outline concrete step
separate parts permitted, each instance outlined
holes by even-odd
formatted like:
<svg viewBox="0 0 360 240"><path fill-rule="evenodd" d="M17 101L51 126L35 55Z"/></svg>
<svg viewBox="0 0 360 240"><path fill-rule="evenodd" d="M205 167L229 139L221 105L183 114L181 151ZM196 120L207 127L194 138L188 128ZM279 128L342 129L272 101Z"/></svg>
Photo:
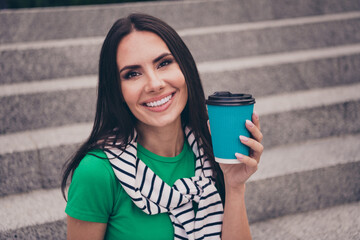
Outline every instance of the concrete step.
<svg viewBox="0 0 360 240"><path fill-rule="evenodd" d="M295 92L281 95L258 98L255 107L261 118L262 130L264 137L264 146L268 148L291 142L296 143L314 138L322 138L360 132L360 122L353 119L359 119L360 107L360 84L300 92ZM42 188L58 187L59 183L61 166L78 144L89 136L92 123L80 123L71 125L0 135L0 172L2 177L0 181L0 196Z"/></svg>
<svg viewBox="0 0 360 240"><path fill-rule="evenodd" d="M284 138L283 145L268 149L265 148L261 161L258 172L254 174L247 185L247 192L246 199L249 218L249 222L255 222L286 215L291 214L325 208L344 203L356 201L360 201L360 134L354 134L330 137L321 139L312 139L302 142L295 142Z"/></svg>
<svg viewBox="0 0 360 240"><path fill-rule="evenodd" d="M83 7L67 7L24 10L0 10L0 190L0 239L65 239L66 226L64 210L65 204L59 189L61 168L64 162L90 133L94 114L97 61L100 45L107 31L114 20L131 12L146 12L162 18L176 28L186 41L198 62L206 96L216 90L230 90L236 92L252 92L257 99L256 110L260 115L264 140L265 150L259 170L248 182L246 198L249 216L255 239L270 239L269 226L278 226L274 239L311 239L311 235L318 239L358 238L358 222L352 222L339 213L336 223L346 222L346 232L330 231L330 227L335 221L318 222L318 215L334 216L325 210L316 216L308 213L280 218L289 214L295 214L360 201L360 124L359 120L360 106L360 49L359 20L360 2L351 0L305 0L290 3L286 0L268 1L224 0L193 0L195 1L123 4ZM356 215L353 204L345 205L344 210ZM321 232L315 223L320 223ZM302 236L296 231L304 231Z"/></svg>
<svg viewBox="0 0 360 240"><path fill-rule="evenodd" d="M360 11L346 13L298 18L218 26L187 29L178 32L183 37L195 58L198 62L237 58L258 55L271 54L279 52L296 51L360 43ZM104 37L85 38L9 44L3 44L0 48L0 59L3 63L0 70L0 78L2 84L25 82L46 79L69 77L92 74L97 74L98 68L98 58L102 42Z"/></svg>
<svg viewBox="0 0 360 240"><path fill-rule="evenodd" d="M83 142L90 133L92 124L88 123L84 123L74 125L50 128L33 131L27 131L14 134L0 135L0 187L0 196L17 193L26 192L36 189L45 188L52 188L60 186L61 172L62 167L65 162L74 152L80 143Z"/></svg>
<svg viewBox="0 0 360 240"><path fill-rule="evenodd" d="M61 194L60 189L53 189L49 190L39 190L24 194L9 196L0 199L1 204L0 215L1 220L0 225L0 239L66 239L66 234L65 209L66 203Z"/></svg>
<svg viewBox="0 0 360 240"><path fill-rule="evenodd" d="M338 86L344 84L352 84L360 82L360 44L326 48L277 54L272 54L253 57L204 62L198 65L206 95L221 90L230 90L234 92L250 92L256 97L262 97L274 94L326 87ZM0 85L0 102L5 103L0 105L0 134L8 133L75 123L90 121L94 118L96 95L96 76L92 75L63 79L54 79L24 83Z"/></svg>
<svg viewBox="0 0 360 240"><path fill-rule="evenodd" d="M66 218L56 221L35 225L25 227L7 231L0 233L0 239L9 240L17 239L26 240L46 240L50 239L63 240L67 240L66 235L67 227Z"/></svg>
<svg viewBox="0 0 360 240"><path fill-rule="evenodd" d="M360 84L354 84L352 85L295 92L260 98L255 108L261 115L263 113L261 126L262 132L265 137L264 142L264 147L270 147L282 145L285 143L303 141L307 140L360 132L360 122L355 120L360 118Z"/></svg>
<svg viewBox="0 0 360 240"><path fill-rule="evenodd" d="M257 96L263 96L287 92L334 86L345 84L352 84L360 81L360 77L359 73L360 69L360 44L307 50L272 54L242 58L229 59L220 61L212 61L200 63L198 66L203 84L205 93L210 94L215 91L224 90L230 90L234 92L249 92Z"/></svg>
<svg viewBox="0 0 360 240"><path fill-rule="evenodd" d="M225 5L223 0L194 0L196 1L162 2L139 3L123 4L116 4L97 6L65 7L23 10L2 10L0 13L0 43L7 43L48 40L53 39L83 38L85 37L104 36L111 25L117 18L125 16L133 12L143 12L151 14L163 19L178 30L188 28L204 26L212 26L237 23L299 17L344 12L360 10L360 4L358 1L348 0L341 1L333 0L322 0L315 2L311 0L304 0L290 3L286 0L269 1L263 0L255 0L251 1L243 0L238 0L226 1Z"/></svg>
<svg viewBox="0 0 360 240"><path fill-rule="evenodd" d="M273 53L303 50L341 45L355 44L360 42L360 11L344 13L297 18L245 23L190 29L186 29L179 32L190 49L194 57L197 62L244 57L248 56L269 54Z"/></svg>
<svg viewBox="0 0 360 240"><path fill-rule="evenodd" d="M293 240L356 240L360 239L360 217L359 219L360 212L360 202L354 202L356 203L345 204L325 209L303 213L293 215L251 224L251 230L254 240L261 240L265 239L270 240L283 240L281 239Z"/></svg>
<svg viewBox="0 0 360 240"><path fill-rule="evenodd" d="M259 170L250 180L247 186L247 192L246 199L249 219L251 223L285 215L329 207L360 200L360 177L358 173L360 169L360 141L356 141L360 135L348 135L346 136L315 140L265 150ZM58 188L45 190L39 190L7 196L0 198L0 218L4 219L0 224L0 236L8 237L29 235L29 237L36 237L51 233L56 225L58 228L55 236L64 236L65 226L64 220L65 216L64 210L65 203ZM264 229L256 226L263 226L256 223L252 225L255 236L261 235Z"/></svg>

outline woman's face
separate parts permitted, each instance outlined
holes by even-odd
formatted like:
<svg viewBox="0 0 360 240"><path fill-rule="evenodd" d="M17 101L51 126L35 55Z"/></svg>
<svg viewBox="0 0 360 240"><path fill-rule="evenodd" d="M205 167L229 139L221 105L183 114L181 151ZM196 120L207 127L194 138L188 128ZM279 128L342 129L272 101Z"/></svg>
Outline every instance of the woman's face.
<svg viewBox="0 0 360 240"><path fill-rule="evenodd" d="M143 31L134 31L122 39L117 50L117 64L120 74L120 82L123 96L130 110L139 121L138 124L143 124L149 127L162 127L171 125L181 123L181 114L187 102L188 97L187 88L184 76L178 64L165 43L159 36L151 32Z"/></svg>

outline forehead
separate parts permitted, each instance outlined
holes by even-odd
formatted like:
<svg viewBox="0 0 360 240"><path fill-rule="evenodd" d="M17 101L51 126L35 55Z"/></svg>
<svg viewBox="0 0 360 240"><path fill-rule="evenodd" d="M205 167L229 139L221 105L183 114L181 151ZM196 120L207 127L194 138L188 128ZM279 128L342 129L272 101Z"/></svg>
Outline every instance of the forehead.
<svg viewBox="0 0 360 240"><path fill-rule="evenodd" d="M156 34L151 32L145 31L133 31L122 39L119 44L117 50L117 59L118 65L131 64L138 64L142 61L148 60L152 60L157 57L161 54L166 53L171 53L167 46L165 42Z"/></svg>

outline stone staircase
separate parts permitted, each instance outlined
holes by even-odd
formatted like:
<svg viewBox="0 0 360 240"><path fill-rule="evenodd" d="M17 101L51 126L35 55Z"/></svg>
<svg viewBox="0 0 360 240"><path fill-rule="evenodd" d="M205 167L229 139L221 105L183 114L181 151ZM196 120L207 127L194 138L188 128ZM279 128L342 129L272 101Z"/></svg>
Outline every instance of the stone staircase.
<svg viewBox="0 0 360 240"><path fill-rule="evenodd" d="M251 93L258 99L255 107L261 118L265 149L259 171L248 181L246 198L249 218L254 239L360 239L360 109L360 2L353 0L304 0L300 1L274 0L193 0L189 1L155 2L79 7L69 7L23 10L0 10L0 239L66 239L65 204L59 189L61 167L65 161L90 132L94 115L96 95L97 65L100 47L107 31L115 20L132 12L145 12L162 18L177 30L195 56L207 96L217 89Z"/></svg>

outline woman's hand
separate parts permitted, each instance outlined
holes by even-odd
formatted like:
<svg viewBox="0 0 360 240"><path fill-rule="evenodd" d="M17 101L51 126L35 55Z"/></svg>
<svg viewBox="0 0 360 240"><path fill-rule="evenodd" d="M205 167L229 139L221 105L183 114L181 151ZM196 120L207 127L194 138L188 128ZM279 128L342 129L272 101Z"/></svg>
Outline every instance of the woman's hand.
<svg viewBox="0 0 360 240"><path fill-rule="evenodd" d="M225 184L228 191L230 188L234 188L243 187L244 183L248 180L251 175L257 171L258 165L261 155L263 151L263 146L261 143L263 136L260 130L260 124L258 115L254 112L252 118L252 122L248 120L246 122L246 127L252 135L252 138L248 138L244 136L240 136L240 141L247 146L250 147L250 153L248 157L239 153L235 153L236 158L243 164L219 164L223 172L224 176Z"/></svg>
<svg viewBox="0 0 360 240"><path fill-rule="evenodd" d="M263 136L260 130L259 116L255 112L252 117L252 121L246 121L246 127L250 132L253 138L245 138L240 135L240 141L247 146L250 147L250 156L246 156L238 153L234 154L241 164L220 164L220 166L224 175L225 185L225 196L224 215L222 229L222 240L247 239L251 239L251 234L246 211L245 200L245 183L253 173L257 171L259 161L264 148L261 143Z"/></svg>

